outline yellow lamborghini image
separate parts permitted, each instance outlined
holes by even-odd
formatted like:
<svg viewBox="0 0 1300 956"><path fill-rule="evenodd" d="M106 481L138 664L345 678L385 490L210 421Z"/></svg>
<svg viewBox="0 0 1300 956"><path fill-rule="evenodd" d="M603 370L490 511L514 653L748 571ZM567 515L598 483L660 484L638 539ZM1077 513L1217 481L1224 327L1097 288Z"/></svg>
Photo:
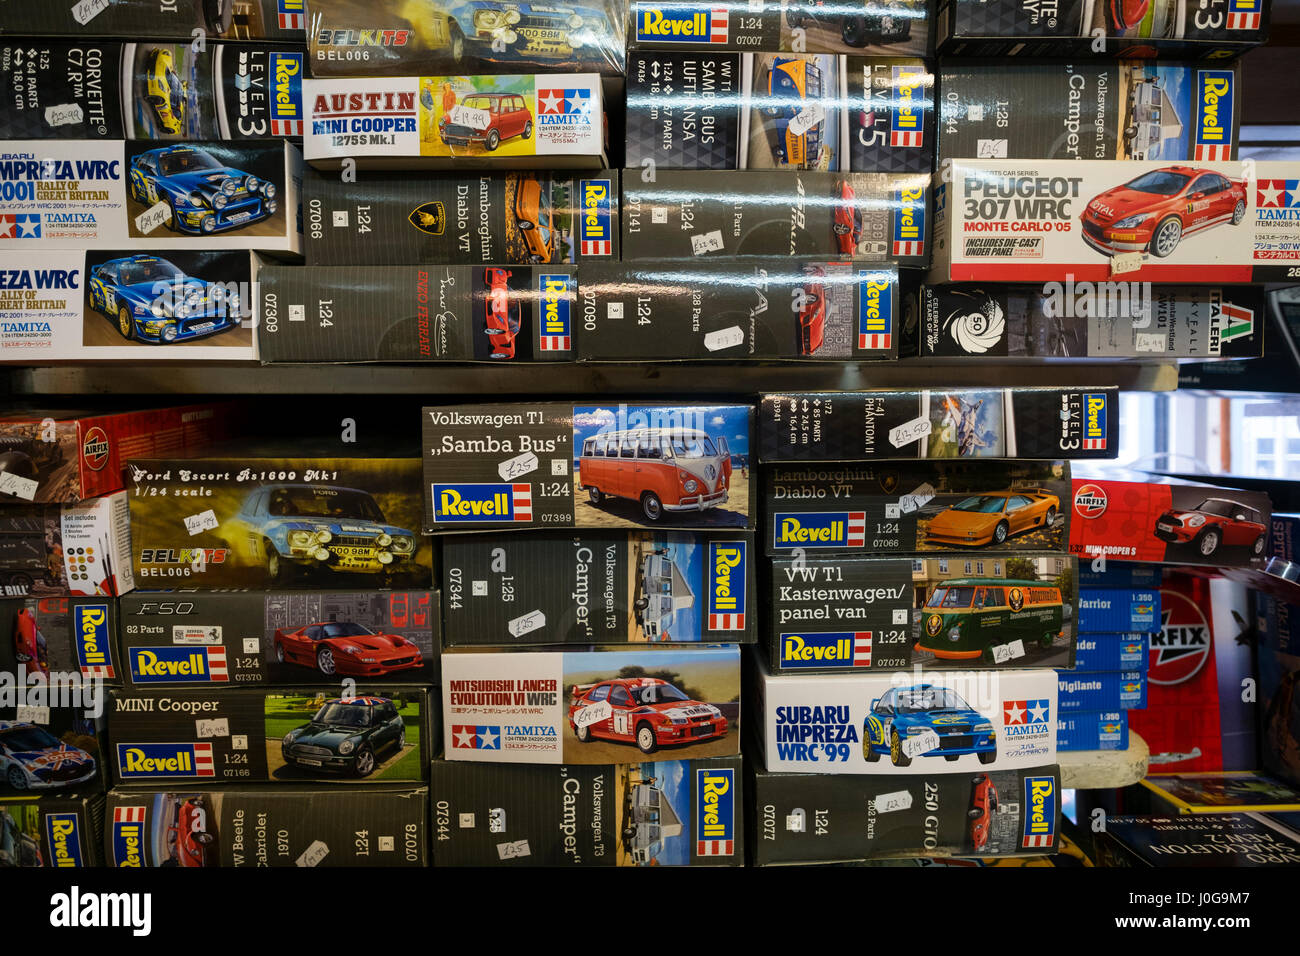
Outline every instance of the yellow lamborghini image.
<svg viewBox="0 0 1300 956"><path fill-rule="evenodd" d="M165 49L156 49L149 55L146 80L148 102L152 107L161 126L168 134L179 134L184 130L187 99L187 85L182 82L175 69L175 62L172 53Z"/></svg>

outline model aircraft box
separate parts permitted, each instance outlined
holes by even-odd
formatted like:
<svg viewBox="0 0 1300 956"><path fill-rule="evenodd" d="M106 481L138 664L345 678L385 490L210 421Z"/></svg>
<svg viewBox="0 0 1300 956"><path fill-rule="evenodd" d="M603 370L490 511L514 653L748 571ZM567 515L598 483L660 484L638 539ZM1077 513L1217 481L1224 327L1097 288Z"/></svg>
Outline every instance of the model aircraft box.
<svg viewBox="0 0 1300 956"><path fill-rule="evenodd" d="M740 648L735 644L584 651L454 651L443 655L442 707L445 758L450 761L576 765L709 759L739 755L741 706Z"/></svg>
<svg viewBox="0 0 1300 956"><path fill-rule="evenodd" d="M116 684L121 683L124 673L115 647L117 602L103 597L64 597L0 599L0 674L13 675L17 684L30 683L40 679L53 684L78 683L94 680Z"/></svg>
<svg viewBox="0 0 1300 956"><path fill-rule="evenodd" d="M1300 861L1300 839L1290 830L1260 814L1232 813L1209 815L1155 816L1109 816L1104 831L1096 835L1096 857L1099 866L1153 867L1295 867Z"/></svg>
<svg viewBox="0 0 1300 956"><path fill-rule="evenodd" d="M586 867L649 866L742 866L745 862L743 771L741 757L684 758L676 760L596 766L531 766L435 761L431 768L430 791L434 809L434 866Z"/></svg>
<svg viewBox="0 0 1300 956"><path fill-rule="evenodd" d="M121 788L110 791L104 827L105 853L111 867L364 867L427 867L429 801L427 788L396 785L321 788L301 785L277 788L229 786L219 789L168 791L160 789Z"/></svg>
<svg viewBox="0 0 1300 956"><path fill-rule="evenodd" d="M301 154L286 140L249 140L236 143L207 142L202 145L148 140L43 140L39 144L15 140L0 142L0 233L9 250L44 253L54 249L123 249L146 244L157 249L245 249L297 253L301 245L299 198Z"/></svg>
<svg viewBox="0 0 1300 956"><path fill-rule="evenodd" d="M1053 853L1057 847L1061 804L1060 776L1057 767L930 775L919 773L867 780L828 774L811 774L768 771L756 762L749 771L755 818L749 821L751 849L754 865L842 863L901 857L1009 857Z"/></svg>
<svg viewBox="0 0 1300 956"><path fill-rule="evenodd" d="M1064 712L1058 715L1057 732L1058 752L1124 750L1128 748L1129 730L1126 709L1107 712Z"/></svg>
<svg viewBox="0 0 1300 956"><path fill-rule="evenodd" d="M1063 670L1057 672L1059 677L1059 709L1060 713L1086 711L1142 710L1146 708L1147 688L1147 675L1145 671L1114 672L1079 672Z"/></svg>
<svg viewBox="0 0 1300 956"><path fill-rule="evenodd" d="M113 0L109 2L79 2L72 4L51 4L42 0L8 0L5 5L5 17L0 22L0 34L98 38L107 37L175 39L190 43L201 33L212 39L260 39L302 42L306 17L304 0L211 0L178 0L174 3L160 4L154 0Z"/></svg>
<svg viewBox="0 0 1300 956"><path fill-rule="evenodd" d="M1122 560L1111 562L1104 555L1080 564L1080 588L1084 590L1093 589L1132 589L1159 590L1162 582L1162 566L1158 564L1146 564Z"/></svg>
<svg viewBox="0 0 1300 956"><path fill-rule="evenodd" d="M903 316L898 274L893 268L858 268L849 262L793 263L783 264L754 262L750 264L640 264L632 263L582 264L580 278L582 333L578 347L582 360L604 362L763 360L820 361L887 361L897 358Z"/></svg>
<svg viewBox="0 0 1300 956"><path fill-rule="evenodd" d="M1080 671L1145 671L1148 666L1149 634L1140 632L1126 633L1084 633L1079 635L1076 644L1075 670Z"/></svg>
<svg viewBox="0 0 1300 956"><path fill-rule="evenodd" d="M568 404L536 402L525 405L510 404L425 407L423 428L426 532L527 531L542 528L623 528L650 527L691 530L753 527L749 471L753 408L747 405Z"/></svg>
<svg viewBox="0 0 1300 956"><path fill-rule="evenodd" d="M197 690L159 690L139 688L112 692L110 731L115 785L156 785L163 781L185 781L187 785L241 782L290 784L307 780L374 783L423 782L435 744L432 735L435 724L428 688L367 683L341 693L337 685L266 689L247 687L208 688Z"/></svg>
<svg viewBox="0 0 1300 956"><path fill-rule="evenodd" d="M443 539L440 560L447 645L628 644L651 642L692 643L747 643L755 641L757 628L754 537L751 532L598 531L501 536L448 536Z"/></svg>
<svg viewBox="0 0 1300 956"><path fill-rule="evenodd" d="M119 595L134 589L129 540L129 514L126 493L118 492L68 505L51 504L22 506L8 505L0 509L0 592L6 597L27 597Z"/></svg>
<svg viewBox="0 0 1300 956"><path fill-rule="evenodd" d="M163 687L208 690L255 684L300 684L305 681L378 681L428 683L436 679L440 632L436 592L422 591L279 591L137 591L118 606L122 672L127 682L137 688Z"/></svg>
<svg viewBox="0 0 1300 956"><path fill-rule="evenodd" d="M573 266L302 266L269 266L260 273L258 338L261 361L268 363L447 362L573 362L580 333L575 322L577 279Z"/></svg>
<svg viewBox="0 0 1300 956"><path fill-rule="evenodd" d="M870 390L854 392L812 392L763 395L759 409L759 460L765 462L848 462L916 458L1018 458L1043 459L1114 458L1118 453L1119 410L1118 389L1101 387L1090 390L1054 388L994 388L975 390Z"/></svg>
<svg viewBox="0 0 1300 956"><path fill-rule="evenodd" d="M109 691L99 679L79 679L79 675L53 682L16 680L23 675L0 671L0 796L38 794L42 796L103 792L108 780L107 742L104 716L109 707Z"/></svg>
<svg viewBox="0 0 1300 956"><path fill-rule="evenodd" d="M1079 589L1078 628L1081 633L1155 633L1160 630L1161 612L1160 589L1116 589L1083 587Z"/></svg>
<svg viewBox="0 0 1300 956"><path fill-rule="evenodd" d="M38 867L73 868L101 866L101 847L105 798L100 794L41 795L16 795L0 798L0 866L31 868Z"/></svg>

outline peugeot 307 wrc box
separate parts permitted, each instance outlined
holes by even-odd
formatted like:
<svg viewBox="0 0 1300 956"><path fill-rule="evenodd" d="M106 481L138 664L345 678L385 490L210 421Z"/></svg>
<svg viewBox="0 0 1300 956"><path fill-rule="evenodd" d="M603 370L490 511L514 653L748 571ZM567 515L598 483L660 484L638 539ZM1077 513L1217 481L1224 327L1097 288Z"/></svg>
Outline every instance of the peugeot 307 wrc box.
<svg viewBox="0 0 1300 956"><path fill-rule="evenodd" d="M105 597L62 597L0 599L0 635L13 635L9 641L0 639L0 674L10 674L21 679L15 683L38 679L55 684L93 680L115 684L123 682L123 671L116 648L116 602Z"/></svg>
<svg viewBox="0 0 1300 956"><path fill-rule="evenodd" d="M7 597L94 596L116 596L134 589L129 539L129 514L126 494L121 491L72 504L11 505L0 506L0 593Z"/></svg>
<svg viewBox="0 0 1300 956"><path fill-rule="evenodd" d="M103 794L82 793L65 795L18 795L0 798L0 866L31 868L39 867L68 868L94 867L101 865L102 830L105 800Z"/></svg>
<svg viewBox="0 0 1300 956"><path fill-rule="evenodd" d="M210 39L258 39L302 42L306 21L305 0L240 0L239 5L210 3L206 0L185 0L164 4L148 0L113 0L109 3L50 4L41 0L7 0L4 19L0 22L0 34L96 38L105 37L176 39L189 43L201 34Z"/></svg>

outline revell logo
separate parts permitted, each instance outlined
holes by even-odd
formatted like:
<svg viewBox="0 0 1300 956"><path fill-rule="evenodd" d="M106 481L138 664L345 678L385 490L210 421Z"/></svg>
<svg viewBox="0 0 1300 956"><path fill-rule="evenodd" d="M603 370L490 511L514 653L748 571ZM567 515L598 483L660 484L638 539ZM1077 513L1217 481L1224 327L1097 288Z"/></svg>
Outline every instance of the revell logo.
<svg viewBox="0 0 1300 956"><path fill-rule="evenodd" d="M612 188L610 179L579 180L579 189L582 202L582 213L579 224L580 252L586 256L610 256L612 251L611 198Z"/></svg>
<svg viewBox="0 0 1300 956"><path fill-rule="evenodd" d="M925 105L924 101L925 71L913 66L894 66L892 70L893 82L893 94L890 117L890 147L919 148L923 146L924 128L923 118Z"/></svg>
<svg viewBox="0 0 1300 956"><path fill-rule="evenodd" d="M74 633L79 670L83 676L110 679L116 677L112 657L112 642L108 625L108 608L106 604L77 605L74 610Z"/></svg>
<svg viewBox="0 0 1300 956"><path fill-rule="evenodd" d="M1260 30L1262 19L1261 9L1263 0L1229 0L1228 7L1227 28L1233 30Z"/></svg>
<svg viewBox="0 0 1300 956"><path fill-rule="evenodd" d="M75 813L46 813L45 822L47 843L53 858L52 866L79 868L83 866L83 855L79 837L78 818Z"/></svg>
<svg viewBox="0 0 1300 956"><path fill-rule="evenodd" d="M892 255L897 256L920 256L924 254L925 200L925 188L921 185L911 188L905 188L897 190L894 197L895 205L893 220L893 232Z"/></svg>
<svg viewBox="0 0 1300 956"><path fill-rule="evenodd" d="M229 681L225 646L194 647L176 646L172 647L128 647L128 660L133 682L141 684L205 683Z"/></svg>
<svg viewBox="0 0 1300 956"><path fill-rule="evenodd" d="M275 80L271 108L271 133L277 136L299 136L303 135L304 115L302 93L303 57L302 53L272 52L270 56L270 71Z"/></svg>
<svg viewBox="0 0 1300 956"><path fill-rule="evenodd" d="M833 667L841 668L870 667L873 632L827 632L807 634L784 633L780 635L781 665L787 668L810 668Z"/></svg>
<svg viewBox="0 0 1300 956"><path fill-rule="evenodd" d="M278 0L278 25L283 30L304 30L306 25L305 0Z"/></svg>
<svg viewBox="0 0 1300 956"><path fill-rule="evenodd" d="M434 517L436 521L471 523L517 521L532 522L531 485L526 483L472 483L468 484L433 484L432 491Z"/></svg>
<svg viewBox="0 0 1300 956"><path fill-rule="evenodd" d="M546 274L538 276L539 288L542 301L542 310L539 349L546 352L566 352L571 350L571 318L572 276L564 274Z"/></svg>
<svg viewBox="0 0 1300 956"><path fill-rule="evenodd" d="M1084 432L1081 447L1086 450L1105 450L1107 446L1107 426L1108 396L1103 393L1086 393L1084 397Z"/></svg>
<svg viewBox="0 0 1300 956"><path fill-rule="evenodd" d="M638 41L650 43L699 42L723 44L728 41L728 17L726 8L710 8L692 4L638 6L636 12L636 37Z"/></svg>
<svg viewBox="0 0 1300 956"><path fill-rule="evenodd" d="M859 270L859 283L858 346L860 350L889 350L892 345L892 337L894 294L894 278L891 273Z"/></svg>
<svg viewBox="0 0 1300 956"><path fill-rule="evenodd" d="M149 778L186 778L215 776L212 743L166 743L118 744L118 773L124 779Z"/></svg>
<svg viewBox="0 0 1300 956"><path fill-rule="evenodd" d="M1234 72L1227 70L1199 70L1197 74L1197 118L1195 130L1195 146L1194 159L1202 161L1226 161L1230 159L1233 118L1233 92Z"/></svg>
<svg viewBox="0 0 1300 956"><path fill-rule="evenodd" d="M775 513L773 521L774 536L773 549L786 550L797 548L860 548L865 546L865 512L803 512L799 513Z"/></svg>
<svg viewBox="0 0 1300 956"><path fill-rule="evenodd" d="M746 599L746 573L747 543L742 541L709 542L709 572L711 576L709 592L709 630L739 631L745 629Z"/></svg>
<svg viewBox="0 0 1300 956"><path fill-rule="evenodd" d="M120 806L115 808L111 829L111 842L114 866L142 868L143 864L144 827L147 809L143 806Z"/></svg>
<svg viewBox="0 0 1300 956"><path fill-rule="evenodd" d="M1023 828L1022 848L1045 848L1053 846L1057 814L1056 780L1052 777L1026 777L1024 781Z"/></svg>
<svg viewBox="0 0 1300 956"><path fill-rule="evenodd" d="M730 768L698 769L696 784L697 812L697 840L696 855L701 856L730 856L734 855L735 827L735 815L734 770Z"/></svg>

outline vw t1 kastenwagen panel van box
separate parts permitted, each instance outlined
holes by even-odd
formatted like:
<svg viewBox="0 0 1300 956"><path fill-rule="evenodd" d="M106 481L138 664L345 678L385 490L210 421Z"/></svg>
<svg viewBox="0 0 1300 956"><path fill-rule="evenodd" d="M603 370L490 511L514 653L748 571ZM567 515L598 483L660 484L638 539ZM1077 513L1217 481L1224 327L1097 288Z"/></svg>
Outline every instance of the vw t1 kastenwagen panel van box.
<svg viewBox="0 0 1300 956"><path fill-rule="evenodd" d="M276 40L302 43L306 21L305 0L183 0L162 5L152 0L114 0L110 3L82 2L55 5L38 0L6 0L4 20L0 22L0 34L96 38L115 37L134 39L176 39L190 44L200 32L210 40Z"/></svg>
<svg viewBox="0 0 1300 956"><path fill-rule="evenodd" d="M116 601L106 597L33 597L0 599L0 673L24 679L40 679L54 684L77 683L89 680L117 684L123 681L123 672L116 648Z"/></svg>
<svg viewBox="0 0 1300 956"><path fill-rule="evenodd" d="M52 795L23 794L0 797L0 867L31 868L41 867L64 868L94 867L101 865L102 826L105 800L103 794L86 791L79 793Z"/></svg>
<svg viewBox="0 0 1300 956"><path fill-rule="evenodd" d="M6 597L97 596L116 596L134 589L129 539L129 514L126 494L120 491L72 504L8 505L0 509L0 589Z"/></svg>

